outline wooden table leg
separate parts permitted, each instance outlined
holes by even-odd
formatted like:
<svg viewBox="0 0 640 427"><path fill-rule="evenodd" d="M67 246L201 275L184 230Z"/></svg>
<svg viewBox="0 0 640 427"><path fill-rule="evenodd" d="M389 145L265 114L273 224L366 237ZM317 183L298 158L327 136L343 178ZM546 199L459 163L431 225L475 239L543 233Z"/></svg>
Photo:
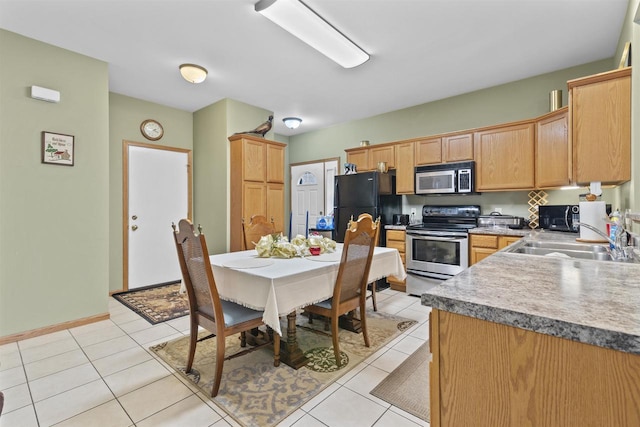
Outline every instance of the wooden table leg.
<svg viewBox="0 0 640 427"><path fill-rule="evenodd" d="M287 335L286 340L281 340L281 345L280 360L294 369L298 369L308 363L308 359L304 355L297 342L296 331L296 313L295 311L287 315Z"/></svg>

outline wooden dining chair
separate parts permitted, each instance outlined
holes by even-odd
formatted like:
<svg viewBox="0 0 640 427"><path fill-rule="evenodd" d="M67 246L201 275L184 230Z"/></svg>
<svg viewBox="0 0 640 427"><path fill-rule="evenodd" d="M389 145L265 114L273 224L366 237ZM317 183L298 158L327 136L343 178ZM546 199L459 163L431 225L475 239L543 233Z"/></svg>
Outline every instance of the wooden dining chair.
<svg viewBox="0 0 640 427"><path fill-rule="evenodd" d="M371 293L367 295L367 299L370 298L372 299L373 310L377 312L377 300L376 296L377 288L377 281L374 281L366 286L371 289ZM379 244L380 228L379 225L376 229L376 233L374 246L378 246ZM363 217L368 217L372 219L371 215L367 213L363 213L358 216L358 220ZM348 229L354 223L353 216L348 223ZM379 217L378 222L379 224Z"/></svg>
<svg viewBox="0 0 640 427"><path fill-rule="evenodd" d="M255 350L259 346L225 357L226 337L240 333L241 347L246 347L246 332L263 325L262 317L264 312L247 308L241 305L220 299L214 278L204 235L201 231L196 236L192 222L186 219L181 219L177 230L173 223L173 233L184 283L186 287L189 302L190 318L190 341L186 372L190 372L194 361L199 325L216 335L216 371L211 396L215 397L218 393L225 360ZM274 366L279 366L280 336L276 333L269 333L273 336L274 356Z"/></svg>
<svg viewBox="0 0 640 427"><path fill-rule="evenodd" d="M275 226L272 218L270 223L264 215L253 215L248 224L242 219L243 241L243 250L254 249L261 237L266 235L276 233Z"/></svg>
<svg viewBox="0 0 640 427"><path fill-rule="evenodd" d="M342 256L332 298L304 308L307 313L328 317L330 320L333 345L337 366L341 366L338 332L338 317L359 308L361 326L366 348L370 346L366 323L366 296L368 277L376 241L379 225L379 219L374 222L371 216L359 216L357 221L352 221L345 234Z"/></svg>

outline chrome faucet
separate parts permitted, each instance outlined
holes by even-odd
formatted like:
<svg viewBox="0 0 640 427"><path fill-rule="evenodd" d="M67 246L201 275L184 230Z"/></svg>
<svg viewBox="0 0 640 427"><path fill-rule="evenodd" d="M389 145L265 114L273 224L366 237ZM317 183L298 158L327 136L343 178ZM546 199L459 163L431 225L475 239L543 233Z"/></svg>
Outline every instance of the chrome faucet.
<svg viewBox="0 0 640 427"><path fill-rule="evenodd" d="M624 213L623 216L618 222L614 239L601 230L589 224L582 222L576 222L580 227L584 227L596 233L605 239L610 243L610 252L613 259L618 260L629 260L634 258L633 247L627 245L627 231L624 227L625 222L624 219Z"/></svg>

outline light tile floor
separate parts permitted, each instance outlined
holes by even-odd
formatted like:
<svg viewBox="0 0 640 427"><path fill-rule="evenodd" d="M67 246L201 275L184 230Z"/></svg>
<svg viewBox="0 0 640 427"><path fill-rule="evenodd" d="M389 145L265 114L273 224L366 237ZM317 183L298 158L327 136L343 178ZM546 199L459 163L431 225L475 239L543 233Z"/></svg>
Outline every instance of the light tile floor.
<svg viewBox="0 0 640 427"><path fill-rule="evenodd" d="M188 334L188 316L153 326L111 297L109 303L110 319L18 342L0 346L0 389L5 393L5 405L0 421L0 427L39 426L124 426L237 426L236 422L197 389L190 385L148 349L152 345ZM420 322L378 351L281 422L280 426L310 427L315 426L343 427L347 426L406 427L425 426L429 424L369 394L372 389L428 338L428 316L430 309L421 305L419 298L387 289L378 293L378 310L416 320Z"/></svg>

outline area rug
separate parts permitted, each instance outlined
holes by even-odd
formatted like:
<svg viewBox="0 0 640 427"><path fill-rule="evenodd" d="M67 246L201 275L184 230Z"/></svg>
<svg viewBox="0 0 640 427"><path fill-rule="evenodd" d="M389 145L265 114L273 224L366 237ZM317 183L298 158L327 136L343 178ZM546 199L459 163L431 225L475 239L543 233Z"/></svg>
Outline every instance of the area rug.
<svg viewBox="0 0 640 427"><path fill-rule="evenodd" d="M429 392L429 364L431 356L427 342L422 345L400 365L393 371L369 393L411 414L430 423Z"/></svg>
<svg viewBox="0 0 640 427"><path fill-rule="evenodd" d="M249 427L263 427L274 426L324 389L416 322L384 313L369 311L366 316L371 347L365 347L362 335L344 330L339 331L341 358L345 363L339 369L335 363L330 335L324 332L324 322L315 319L311 325L306 317L298 315L297 340L311 362L297 371L282 363L277 367L273 367L273 349L267 346L245 355L225 361L219 394L212 400L240 424ZM189 375L184 372L188 347L188 336L151 347L154 352L177 371L196 385L206 395L210 397L215 369L215 339L209 339L198 343L192 371ZM227 338L226 354L231 355L240 350L238 335Z"/></svg>
<svg viewBox="0 0 640 427"><path fill-rule="evenodd" d="M182 294L179 292L181 284L177 283L140 289L113 294L112 296L125 305L137 313L150 323L155 324L187 315L189 314L189 307L188 298L186 293Z"/></svg>

